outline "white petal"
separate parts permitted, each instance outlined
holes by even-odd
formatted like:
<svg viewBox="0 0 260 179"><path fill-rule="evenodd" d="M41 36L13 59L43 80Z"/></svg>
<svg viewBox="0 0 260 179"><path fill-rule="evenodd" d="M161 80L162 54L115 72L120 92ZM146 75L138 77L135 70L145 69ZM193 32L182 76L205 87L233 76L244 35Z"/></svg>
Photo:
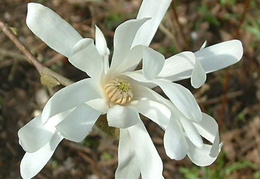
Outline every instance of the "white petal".
<svg viewBox="0 0 260 179"><path fill-rule="evenodd" d="M194 124L200 134L201 135L206 139L212 143L213 143L210 153L210 156L215 157L217 156L220 150L220 146L222 145L219 145L220 141L219 136L218 125L214 119L210 116L204 113L203 112L203 117L201 121L199 122L195 122Z"/></svg>
<svg viewBox="0 0 260 179"><path fill-rule="evenodd" d="M95 27L96 31L95 32L95 44L98 51L101 56L107 55L107 44L104 36L101 30L96 26Z"/></svg>
<svg viewBox="0 0 260 179"><path fill-rule="evenodd" d="M126 57L130 50L132 46L132 43L136 34L137 30L149 19L142 19L138 20L134 19L135 20L129 20L123 23L120 26L119 25L115 31L114 40L114 52L111 64L111 66L110 70L112 70L113 71Z"/></svg>
<svg viewBox="0 0 260 179"><path fill-rule="evenodd" d="M188 70L193 69L195 62L195 57L194 53L190 52L186 51L188 52L182 52L171 57L165 60L165 63L162 70L159 75L161 77L170 79L172 81L176 81L181 79L180 76Z"/></svg>
<svg viewBox="0 0 260 179"><path fill-rule="evenodd" d="M128 131L128 129L120 129L120 135L118 151L118 167L115 174L115 178L118 179L132 179L139 178L140 174L140 169L137 158L135 154L134 145L133 145L131 137Z"/></svg>
<svg viewBox="0 0 260 179"><path fill-rule="evenodd" d="M142 178L147 179L159 179L163 178L162 174L163 166L161 159L149 135L143 123L141 122L136 125L129 128L128 129L130 136L132 140L132 144L134 147L135 152L141 172L141 174Z"/></svg>
<svg viewBox="0 0 260 179"><path fill-rule="evenodd" d="M202 45L200 49L200 50L205 48L207 44L207 41L205 41Z"/></svg>
<svg viewBox="0 0 260 179"><path fill-rule="evenodd" d="M108 125L113 127L122 128L127 128L136 124L140 122L141 120L137 110L133 107L129 106L124 106L116 105L114 106L108 110L107 115Z"/></svg>
<svg viewBox="0 0 260 179"><path fill-rule="evenodd" d="M194 124L200 134L201 135L206 139L212 143L215 139L215 137L218 132L218 125L216 121L210 116L204 113L202 113L202 120L198 122L194 122Z"/></svg>
<svg viewBox="0 0 260 179"><path fill-rule="evenodd" d="M124 61L123 59L120 64L116 67L116 70L120 72L123 72L127 70L128 71L133 71L140 62L143 57L143 52L144 46L140 45L133 47L129 52L126 57Z"/></svg>
<svg viewBox="0 0 260 179"><path fill-rule="evenodd" d="M54 94L49 100L45 106L42 113L42 120L44 124L50 117L51 117L55 115L64 111L66 111L92 99L100 98L99 89L94 83L91 79L85 79L63 88Z"/></svg>
<svg viewBox="0 0 260 179"><path fill-rule="evenodd" d="M164 92L169 98L173 104L177 107L177 109L183 113L188 119L196 121L200 121L202 117L201 111L198 104L197 104L196 100L190 91L184 87L178 84L173 83L159 80L156 80L156 82L161 88Z"/></svg>
<svg viewBox="0 0 260 179"><path fill-rule="evenodd" d="M75 29L64 20L58 15L50 9L40 4L34 3L29 3L28 6L28 12L26 20L27 25L33 33L39 37L42 40L50 47L67 57L69 57L72 53L73 46L80 40L82 39L82 38Z"/></svg>
<svg viewBox="0 0 260 179"><path fill-rule="evenodd" d="M168 156L172 159L179 160L183 159L186 155L188 151L188 147L184 134L180 125L176 120L178 119L174 118L171 118L165 132L164 139L164 145L166 152L167 156Z"/></svg>
<svg viewBox="0 0 260 179"><path fill-rule="evenodd" d="M150 100L140 100L138 101L133 101L130 105L135 107L138 111L140 113L153 121L165 129L167 124L168 124L171 114L170 110L164 105L160 103Z"/></svg>
<svg viewBox="0 0 260 179"><path fill-rule="evenodd" d="M146 79L151 80L158 76L158 75L161 71L164 65L165 59L163 55L156 51L150 48L146 47L146 49L144 46L143 51L143 72Z"/></svg>
<svg viewBox="0 0 260 179"><path fill-rule="evenodd" d="M191 83L194 88L198 88L202 86L205 83L206 79L206 74L204 70L201 65L201 64L199 60L195 60L195 63L194 68L192 72L191 79Z"/></svg>
<svg viewBox="0 0 260 179"><path fill-rule="evenodd" d="M28 123L18 131L19 141L20 144L26 152L34 152L36 151L43 146L48 142L49 142L55 132L55 127L53 126L48 126L43 124L41 119L41 115L39 115Z"/></svg>
<svg viewBox="0 0 260 179"><path fill-rule="evenodd" d="M191 121L188 120L184 117L182 117L178 120L180 121L187 136L193 144L197 146L198 147L202 147L203 143L202 139L197 130Z"/></svg>
<svg viewBox="0 0 260 179"><path fill-rule="evenodd" d="M143 0L143 1L137 16L138 19L147 18L147 17L152 19L150 20L141 27L138 31L136 36L135 37L133 45L134 46L139 44L149 46L149 45L155 34L161 21L165 14L171 2L171 0L160 0L160 3L158 3L158 0Z"/></svg>
<svg viewBox="0 0 260 179"><path fill-rule="evenodd" d="M208 73L219 70L226 67L231 65L237 62L241 59L243 52L243 48L241 42L238 40L231 40L214 45L200 50L194 53L197 61L198 59L200 62L202 67L206 73ZM167 59L166 58L165 64L162 71L159 75L161 77L166 78L172 81L176 81L184 79L190 78L195 64L195 58L191 57L190 53L188 51L189 55L181 53ZM182 60L178 57L182 56Z"/></svg>
<svg viewBox="0 0 260 179"><path fill-rule="evenodd" d="M94 109L101 112L103 114L107 113L107 112L109 108L109 106L107 100L103 98L96 98L98 99L93 99L86 102L85 104L87 104L87 105L92 107Z"/></svg>
<svg viewBox="0 0 260 179"><path fill-rule="evenodd" d="M238 40L231 40L229 41L223 42L203 49L196 52L195 53L196 59L200 60L201 63L204 70L208 73L224 68L233 64L239 61L241 58L243 54L243 48L241 42Z"/></svg>
<svg viewBox="0 0 260 179"><path fill-rule="evenodd" d="M93 44L93 39L88 38L84 38L80 40L73 46L73 54L77 53L82 50L86 48L90 45Z"/></svg>
<svg viewBox="0 0 260 179"><path fill-rule="evenodd" d="M109 61L108 57L110 53L108 48L107 45L106 40L101 30L96 26L95 39L95 41L96 47L99 53L99 55L103 57L103 59L105 74L108 71L109 67Z"/></svg>
<svg viewBox="0 0 260 179"><path fill-rule="evenodd" d="M203 147L197 147L191 143L191 142L187 140L188 141L189 149L188 155L191 161L195 164L199 166L207 166L211 164L216 160L217 156L214 157L210 156L211 146L212 145L204 144Z"/></svg>
<svg viewBox="0 0 260 179"><path fill-rule="evenodd" d="M50 142L45 145L40 149L37 151L33 153L26 153L23 158L20 165L21 174L22 178L26 179L34 177L46 164L49 160L53 154L56 148L60 142L63 138L57 133L56 132L50 141Z"/></svg>
<svg viewBox="0 0 260 179"><path fill-rule="evenodd" d="M69 59L70 63L71 63L76 67L81 70L87 73L88 75L96 80L99 80L102 72L103 72L103 62L102 58L99 54L93 42L91 44L79 51L77 49L78 52L72 55Z"/></svg>
<svg viewBox="0 0 260 179"><path fill-rule="evenodd" d="M101 113L90 107L84 104L79 106L74 110L62 121L56 126L57 130L61 133L62 136L67 139L75 142L79 142L81 141L88 135L96 121L100 115Z"/></svg>

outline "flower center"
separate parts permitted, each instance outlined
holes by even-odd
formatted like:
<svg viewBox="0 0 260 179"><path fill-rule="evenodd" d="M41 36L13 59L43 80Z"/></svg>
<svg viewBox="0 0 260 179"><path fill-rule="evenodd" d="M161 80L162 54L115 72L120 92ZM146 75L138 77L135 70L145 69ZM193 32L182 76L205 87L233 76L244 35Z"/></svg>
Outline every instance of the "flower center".
<svg viewBox="0 0 260 179"><path fill-rule="evenodd" d="M132 93L130 84L128 81L115 78L107 83L104 87L105 91L107 95L110 100L111 101L117 104L124 104L127 102L131 101L132 97L133 99L133 95Z"/></svg>

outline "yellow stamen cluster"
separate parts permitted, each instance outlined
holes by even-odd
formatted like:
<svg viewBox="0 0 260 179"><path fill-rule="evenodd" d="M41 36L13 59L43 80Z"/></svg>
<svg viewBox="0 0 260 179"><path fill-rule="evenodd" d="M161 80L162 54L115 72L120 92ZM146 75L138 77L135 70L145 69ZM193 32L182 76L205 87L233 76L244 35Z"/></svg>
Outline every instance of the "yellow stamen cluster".
<svg viewBox="0 0 260 179"><path fill-rule="evenodd" d="M132 97L133 99L133 95L132 93L130 84L128 81L115 78L107 83L104 87L106 93L111 102L113 102L117 104L121 104L121 105L126 103L127 102L131 101Z"/></svg>

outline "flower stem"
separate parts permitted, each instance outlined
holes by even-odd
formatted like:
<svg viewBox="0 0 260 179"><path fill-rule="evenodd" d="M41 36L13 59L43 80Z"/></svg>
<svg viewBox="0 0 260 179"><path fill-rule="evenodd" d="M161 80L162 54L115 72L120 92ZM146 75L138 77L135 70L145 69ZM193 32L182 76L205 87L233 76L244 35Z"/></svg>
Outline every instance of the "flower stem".
<svg viewBox="0 0 260 179"><path fill-rule="evenodd" d="M10 29L10 28L1 21L0 22L0 27L5 35L10 39L27 58L26 58L28 62L32 64L37 70L41 76L47 76L52 79L52 83L53 81L57 81L55 83L56 85L61 84L65 86L69 85L73 82L63 76L53 71L48 68L43 66L24 45ZM49 84L44 84L47 85Z"/></svg>

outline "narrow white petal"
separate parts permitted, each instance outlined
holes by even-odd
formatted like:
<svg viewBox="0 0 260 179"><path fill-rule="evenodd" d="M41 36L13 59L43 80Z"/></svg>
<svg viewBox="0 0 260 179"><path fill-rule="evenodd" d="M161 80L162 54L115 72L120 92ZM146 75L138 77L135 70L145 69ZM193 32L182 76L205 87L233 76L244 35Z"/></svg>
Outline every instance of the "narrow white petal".
<svg viewBox="0 0 260 179"><path fill-rule="evenodd" d="M93 79L85 79L63 88L54 94L49 100L45 106L42 113L42 122L44 123L51 117L64 111L66 111L92 99L100 98L99 89L100 88L96 86L92 80Z"/></svg>
<svg viewBox="0 0 260 179"><path fill-rule="evenodd" d="M243 50L242 43L238 40L231 40L229 41L224 42L214 45L210 46L199 51L195 52L196 59L200 60L201 63L204 70L208 73L224 68L233 64L239 61L241 58L243 54Z"/></svg>
<svg viewBox="0 0 260 179"><path fill-rule="evenodd" d="M213 144L210 152L210 156L215 157L217 156L220 150L221 145L219 144L220 142L219 136L218 125L216 121L210 116L204 113L203 112L203 117L201 121L199 122L194 122L194 124L201 136L202 136Z"/></svg>
<svg viewBox="0 0 260 179"><path fill-rule="evenodd" d="M197 147L194 145L188 140L189 150L188 155L191 161L195 164L199 166L207 166L211 164L216 160L217 156L217 155L214 157L210 156L210 152L212 147L211 145L205 144L201 147ZM220 151L219 149L218 154Z"/></svg>
<svg viewBox="0 0 260 179"><path fill-rule="evenodd" d="M73 46L80 40L82 39L82 38L77 31L57 14L50 9L40 4L34 3L29 3L28 6L28 12L26 20L27 25L33 33L39 37L42 40L50 47L60 53L67 57L69 57L72 53Z"/></svg>
<svg viewBox="0 0 260 179"><path fill-rule="evenodd" d="M202 45L200 49L200 50L205 48L207 44L207 41L205 41Z"/></svg>
<svg viewBox="0 0 260 179"><path fill-rule="evenodd" d="M57 133L55 133L50 141L40 149L33 153L26 153L23 158L20 165L20 169L21 175L23 179L28 179L34 177L37 173L41 172L40 171L46 164L49 160L53 154L56 148L60 142L63 138Z"/></svg>
<svg viewBox="0 0 260 179"><path fill-rule="evenodd" d="M183 113L188 119L196 121L200 121L202 117L202 114L199 106L196 101L196 100L190 91L184 87L178 84L164 81L158 80L156 80L156 84L158 84L164 92L169 98L174 105L175 105L177 109Z"/></svg>
<svg viewBox="0 0 260 179"><path fill-rule="evenodd" d="M201 135L206 139L212 143L214 142L216 134L219 133L218 129L218 125L216 121L210 116L204 113L202 113L202 120L198 122L194 122L194 124L200 134Z"/></svg>
<svg viewBox="0 0 260 179"><path fill-rule="evenodd" d="M178 121L177 120L176 122L177 118L171 118L165 132L164 139L164 145L167 156L168 156L172 159L179 160L183 159L186 155L188 151L188 147L184 134L180 125Z"/></svg>
<svg viewBox="0 0 260 179"><path fill-rule="evenodd" d="M171 114L170 110L163 104L150 100L141 100L137 101L133 101L130 105L134 106L138 111L140 113L153 121L165 129L167 124L168 124Z"/></svg>
<svg viewBox="0 0 260 179"><path fill-rule="evenodd" d="M163 55L156 51L150 48L146 47L144 47L143 50L143 73L146 78L146 79L151 80L158 76L158 75L161 71L164 65L165 59Z"/></svg>
<svg viewBox="0 0 260 179"><path fill-rule="evenodd" d="M202 139L199 133L195 127L192 122L184 117L180 116L179 122L180 121L182 125L184 130L185 130L186 135L190 140L192 143L198 147L202 147L203 143Z"/></svg>
<svg viewBox="0 0 260 179"><path fill-rule="evenodd" d="M137 17L137 19L148 18L152 18L140 28L137 33L134 40L133 46L138 45L144 45L149 46L149 45L155 34L161 21L165 14L171 2L171 0L160 0L159 4L158 1L159 0L143 0L142 4L139 10Z"/></svg>
<svg viewBox="0 0 260 179"><path fill-rule="evenodd" d="M192 72L191 79L191 84L194 88L198 88L202 86L205 83L206 79L206 74L203 68L202 68L201 64L199 60L195 60L195 63L194 68Z"/></svg>
<svg viewBox="0 0 260 179"><path fill-rule="evenodd" d="M63 137L67 139L75 142L79 142L81 141L88 135L96 121L100 115L101 113L92 108L87 105L84 104L79 106L75 109L63 120L56 126L57 130L60 132Z"/></svg>
<svg viewBox="0 0 260 179"><path fill-rule="evenodd" d="M26 152L34 152L38 150L48 142L49 142L55 132L55 127L53 126L47 126L43 124L41 119L41 115L40 115L36 117L28 123L18 131L19 141L20 144Z"/></svg>
<svg viewBox="0 0 260 179"><path fill-rule="evenodd" d="M134 19L133 20L129 20L119 25L115 31L114 40L114 52L111 64L111 66L110 70L112 70L113 71L126 57L130 50L132 46L132 43L136 34L137 30L149 19L142 19L138 20Z"/></svg>
<svg viewBox="0 0 260 179"><path fill-rule="evenodd" d="M187 52L182 52L171 57L165 60L165 63L162 70L159 75L159 76L163 78L167 78L171 80L172 81L176 81L182 79L178 77L182 76L188 70L193 69L195 62L195 57L194 53L186 51Z"/></svg>
<svg viewBox="0 0 260 179"><path fill-rule="evenodd" d="M93 42L81 50L80 51L76 50L78 52L72 55L69 59L70 63L71 63L76 67L81 70L87 73L88 75L96 80L99 80L102 72L103 72L103 60L101 56L99 54Z"/></svg>
<svg viewBox="0 0 260 179"><path fill-rule="evenodd" d="M190 78L195 64L195 59L199 61L204 71L207 73L213 72L222 69L235 63L239 61L243 54L243 48L241 42L238 40L232 40L224 42L215 45L204 48L194 53L196 57L194 58L189 55L181 53L167 59L166 60L163 69L159 75L161 77L166 78L172 81L176 81L184 79Z"/></svg>
<svg viewBox="0 0 260 179"><path fill-rule="evenodd" d="M128 131L128 129L120 129L120 135L118 151L118 167L115 174L115 178L118 179L136 179L140 177L140 169L139 164L137 158L135 154L135 149L134 151L135 146L134 146L130 135Z"/></svg>
<svg viewBox="0 0 260 179"><path fill-rule="evenodd" d="M105 74L108 71L109 67L109 56L110 52L107 46L106 40L101 30L96 26L95 39L95 44L100 56L102 56L103 60Z"/></svg>
<svg viewBox="0 0 260 179"><path fill-rule="evenodd" d="M135 152L141 172L141 174L142 178L147 179L152 179L154 178L159 179L163 178L162 174L163 166L161 159L149 135L143 123L139 122L138 124L129 128L128 129L132 142L132 144L134 147Z"/></svg>
<svg viewBox="0 0 260 179"><path fill-rule="evenodd" d="M95 27L96 31L95 32L95 44L98 51L101 57L102 56L107 55L107 45L106 40L101 30L96 26Z"/></svg>
<svg viewBox="0 0 260 179"><path fill-rule="evenodd" d="M131 126L135 125L141 121L140 117L136 108L129 106L124 106L116 105L114 106L108 110L107 115L108 125L113 127L120 128L127 128Z"/></svg>

